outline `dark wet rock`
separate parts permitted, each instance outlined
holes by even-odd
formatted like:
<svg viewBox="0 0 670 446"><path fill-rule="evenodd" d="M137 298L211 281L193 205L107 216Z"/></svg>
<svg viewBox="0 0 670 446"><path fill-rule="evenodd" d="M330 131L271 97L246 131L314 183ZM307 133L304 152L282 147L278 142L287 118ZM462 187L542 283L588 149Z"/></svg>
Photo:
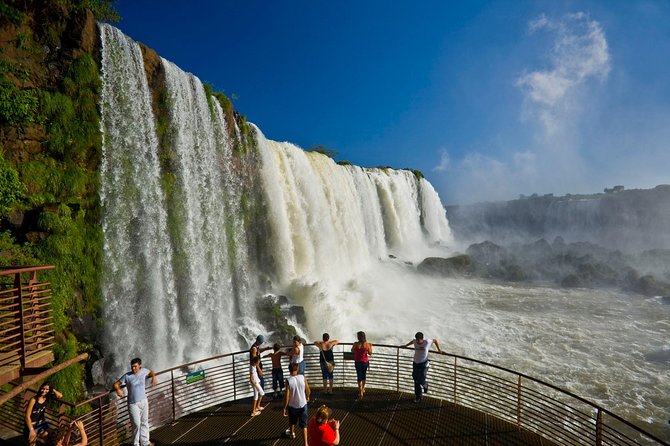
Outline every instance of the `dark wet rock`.
<svg viewBox="0 0 670 446"><path fill-rule="evenodd" d="M297 332L296 327L289 322L289 318L295 320L298 324L303 325L306 323L306 318L305 311L303 307L290 304L287 296L268 294L258 300L256 306L258 319L270 332L266 337L266 342L272 343L277 342L283 345L289 344L290 340Z"/></svg>
<svg viewBox="0 0 670 446"><path fill-rule="evenodd" d="M439 275L447 277L452 277L466 274L472 263L470 257L466 255L460 255L449 258L431 257L425 259L418 265L417 270L422 273L429 274Z"/></svg>

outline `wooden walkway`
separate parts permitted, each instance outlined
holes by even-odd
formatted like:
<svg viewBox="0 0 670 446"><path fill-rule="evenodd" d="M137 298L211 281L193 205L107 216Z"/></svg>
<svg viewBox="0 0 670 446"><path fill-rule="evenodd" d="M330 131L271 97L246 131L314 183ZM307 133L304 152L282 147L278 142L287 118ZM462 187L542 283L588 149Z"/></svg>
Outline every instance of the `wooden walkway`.
<svg viewBox="0 0 670 446"><path fill-rule="evenodd" d="M515 425L500 420L483 413L425 396L421 403L414 403L412 394L369 389L363 401L355 401L356 389L336 389L335 395L325 395L317 390L312 393L312 400L309 404L309 417L313 415L320 404L326 404L333 409L333 416L341 421L341 445L359 445L363 446L384 445L554 445L545 439L529 432L518 432ZM288 420L283 415L283 401L269 398L265 409L258 417L250 417L251 401L246 399L219 405L181 418L175 424L161 427L151 432L151 440L158 446L168 445L201 446L229 444L234 445L304 445L301 430L296 428L296 439L292 440L282 435L288 426Z"/></svg>

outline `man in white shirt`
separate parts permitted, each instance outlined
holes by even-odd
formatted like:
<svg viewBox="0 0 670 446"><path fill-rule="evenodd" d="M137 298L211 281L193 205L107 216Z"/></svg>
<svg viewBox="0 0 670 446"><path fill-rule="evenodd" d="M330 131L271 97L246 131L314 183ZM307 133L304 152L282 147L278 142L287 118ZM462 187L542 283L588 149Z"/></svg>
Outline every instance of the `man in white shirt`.
<svg viewBox="0 0 670 446"><path fill-rule="evenodd" d="M299 374L300 367L298 363L290 363L289 368L290 376L287 380L286 390L284 404L284 416L288 416L289 420L289 429L284 433L291 438L295 438L295 425L298 424L303 429L304 441L304 445L308 446L308 434L307 430L308 420L307 415L308 409L307 405L310 395L310 389L307 380L304 375Z"/></svg>
<svg viewBox="0 0 670 446"><path fill-rule="evenodd" d="M433 343L436 347L438 352L442 352L437 339L424 339L424 336L422 332L417 332L414 339L405 344L403 348L413 344L415 351L413 361L413 368L412 377L414 381L415 393L415 402L419 403L422 399L422 393L428 392L427 375L429 365L428 356L430 347Z"/></svg>

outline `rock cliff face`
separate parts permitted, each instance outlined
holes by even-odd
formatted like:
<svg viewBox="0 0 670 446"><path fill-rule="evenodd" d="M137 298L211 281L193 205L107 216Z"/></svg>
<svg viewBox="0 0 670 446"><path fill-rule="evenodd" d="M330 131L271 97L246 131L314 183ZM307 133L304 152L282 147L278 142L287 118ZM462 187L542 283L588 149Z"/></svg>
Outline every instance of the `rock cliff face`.
<svg viewBox="0 0 670 446"><path fill-rule="evenodd" d="M601 194L559 197L547 196L523 198L511 201L446 207L450 224L456 238L466 243L476 243L487 240L500 244L535 241L540 238L551 240L560 235L567 243L582 241L596 243L604 247L633 253L656 248L666 249L670 248L670 197L670 185L661 185L649 190L622 190Z"/></svg>

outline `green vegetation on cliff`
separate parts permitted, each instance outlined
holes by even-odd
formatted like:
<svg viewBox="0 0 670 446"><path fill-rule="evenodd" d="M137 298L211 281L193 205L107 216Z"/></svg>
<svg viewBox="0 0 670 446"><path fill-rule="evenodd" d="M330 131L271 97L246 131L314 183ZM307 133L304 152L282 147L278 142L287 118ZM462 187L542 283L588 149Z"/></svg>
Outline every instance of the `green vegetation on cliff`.
<svg viewBox="0 0 670 446"><path fill-rule="evenodd" d="M95 24L87 8L100 20L118 19L109 1L96 0L39 2L33 1L20 2L0 0L0 27L6 36L14 33L13 45L0 48L0 202L0 265L9 266L53 264L56 270L40 273L40 278L52 284L52 310L57 346L54 350L57 362L68 359L91 346L76 339L71 322L73 318L86 314L99 315L101 303L99 283L102 248L102 232L99 225L98 170L101 154L101 140L97 102L100 91L99 69L92 53L95 40ZM53 376L51 380L64 394L66 400L77 401L83 397L83 365L76 365Z"/></svg>

